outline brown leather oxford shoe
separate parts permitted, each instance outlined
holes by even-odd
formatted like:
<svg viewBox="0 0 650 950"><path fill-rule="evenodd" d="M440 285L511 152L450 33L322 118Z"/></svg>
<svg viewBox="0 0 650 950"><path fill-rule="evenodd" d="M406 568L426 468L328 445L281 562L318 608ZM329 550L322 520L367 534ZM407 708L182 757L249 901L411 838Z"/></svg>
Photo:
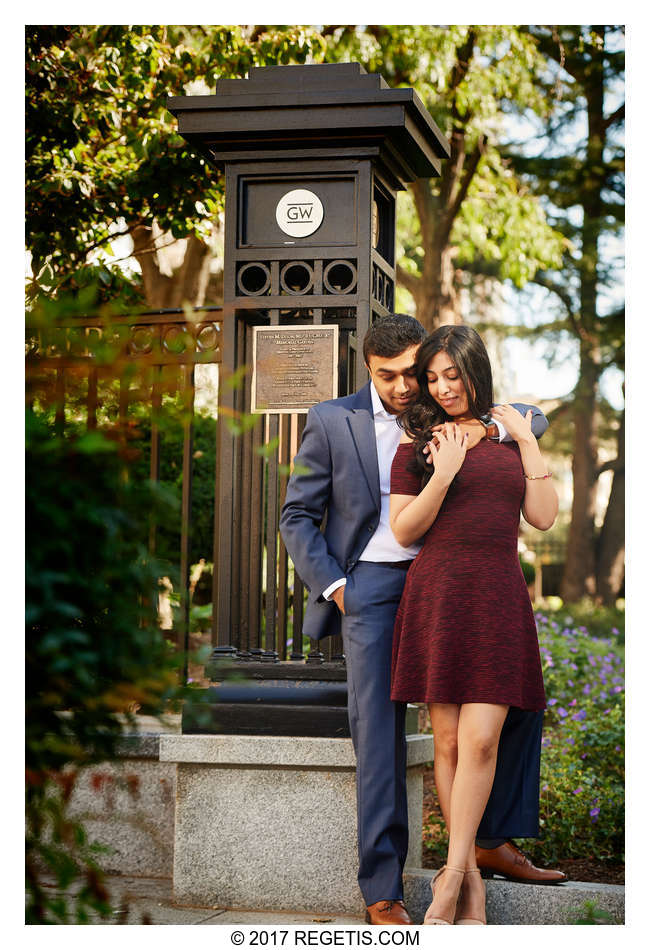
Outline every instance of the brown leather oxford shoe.
<svg viewBox="0 0 650 950"><path fill-rule="evenodd" d="M509 841L494 849L483 849L476 845L476 856L477 864L484 877L493 877L496 873L508 880L522 883L537 884L558 884L567 880L567 876L563 871L537 868L512 842Z"/></svg>
<svg viewBox="0 0 650 950"><path fill-rule="evenodd" d="M386 925L396 925L398 926L411 925L412 921L407 911L403 900L383 900L368 906L366 910L366 923L383 926Z"/></svg>

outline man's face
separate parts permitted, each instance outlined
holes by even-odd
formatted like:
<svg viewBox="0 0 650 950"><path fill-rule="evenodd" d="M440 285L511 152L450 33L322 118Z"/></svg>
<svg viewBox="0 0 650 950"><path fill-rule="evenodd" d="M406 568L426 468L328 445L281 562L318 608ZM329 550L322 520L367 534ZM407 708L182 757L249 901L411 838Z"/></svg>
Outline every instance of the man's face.
<svg viewBox="0 0 650 950"><path fill-rule="evenodd" d="M395 357L389 358L379 356L374 354L370 356L367 365L371 379L386 410L393 414L398 414L404 411L414 399L418 391L418 385L415 374L415 366L416 356L419 346L413 345Z"/></svg>

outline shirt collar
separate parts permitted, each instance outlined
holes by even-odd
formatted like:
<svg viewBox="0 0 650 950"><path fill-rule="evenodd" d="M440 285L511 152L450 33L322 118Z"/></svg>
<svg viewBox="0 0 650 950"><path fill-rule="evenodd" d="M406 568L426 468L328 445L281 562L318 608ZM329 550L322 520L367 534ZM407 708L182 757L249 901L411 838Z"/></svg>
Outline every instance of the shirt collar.
<svg viewBox="0 0 650 950"><path fill-rule="evenodd" d="M397 417L396 415L388 412L385 408L377 392L372 379L370 382L370 388L372 404L373 415L375 418L388 419L396 421Z"/></svg>

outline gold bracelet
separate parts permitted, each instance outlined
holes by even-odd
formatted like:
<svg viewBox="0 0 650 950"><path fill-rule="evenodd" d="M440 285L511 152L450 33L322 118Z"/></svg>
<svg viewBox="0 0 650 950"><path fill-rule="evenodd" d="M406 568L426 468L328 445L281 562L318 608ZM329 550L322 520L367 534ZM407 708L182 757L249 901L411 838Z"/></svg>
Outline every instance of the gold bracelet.
<svg viewBox="0 0 650 950"><path fill-rule="evenodd" d="M527 479L532 480L552 478L553 476L551 472L547 472L546 474L540 475L536 475L532 476L524 473Z"/></svg>

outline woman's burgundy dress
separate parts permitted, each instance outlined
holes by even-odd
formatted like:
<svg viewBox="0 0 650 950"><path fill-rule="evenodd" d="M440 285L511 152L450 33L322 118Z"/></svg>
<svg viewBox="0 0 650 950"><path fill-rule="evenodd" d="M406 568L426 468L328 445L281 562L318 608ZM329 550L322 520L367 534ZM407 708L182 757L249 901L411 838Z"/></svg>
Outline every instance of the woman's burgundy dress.
<svg viewBox="0 0 650 950"><path fill-rule="evenodd" d="M396 617L393 646L391 699L399 701L453 703L477 702L505 704L529 710L542 710L546 705L536 627L527 589L518 559L518 529L526 482L517 444L481 441L467 452L464 463L451 484L436 519L424 537L423 546L408 571L405 586ZM415 452L413 445L401 443L397 450L391 470L391 494L419 495L421 488L420 476L407 471Z"/></svg>

